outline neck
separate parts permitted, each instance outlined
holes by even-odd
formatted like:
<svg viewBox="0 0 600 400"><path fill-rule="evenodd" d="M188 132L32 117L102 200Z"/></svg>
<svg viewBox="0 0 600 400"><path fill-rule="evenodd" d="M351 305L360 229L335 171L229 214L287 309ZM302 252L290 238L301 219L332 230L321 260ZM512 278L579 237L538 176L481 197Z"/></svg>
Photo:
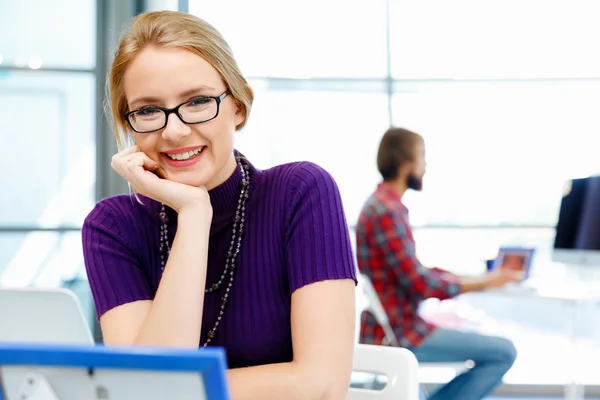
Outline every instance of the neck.
<svg viewBox="0 0 600 400"><path fill-rule="evenodd" d="M237 167L237 163L233 152L222 170L209 182L205 186L207 190L211 190L219 186L225 182L233 173Z"/></svg>
<svg viewBox="0 0 600 400"><path fill-rule="evenodd" d="M391 181L385 181L384 183L389 186L398 193L398 195L402 198L408 188L406 181L408 181L406 179L402 179L398 178L398 179Z"/></svg>

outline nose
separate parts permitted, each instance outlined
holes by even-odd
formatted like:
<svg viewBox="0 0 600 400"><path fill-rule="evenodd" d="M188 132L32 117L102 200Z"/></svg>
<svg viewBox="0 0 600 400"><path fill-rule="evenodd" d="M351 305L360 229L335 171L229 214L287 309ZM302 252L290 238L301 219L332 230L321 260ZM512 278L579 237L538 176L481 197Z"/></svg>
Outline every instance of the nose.
<svg viewBox="0 0 600 400"><path fill-rule="evenodd" d="M162 135L163 139L175 142L179 141L184 138L190 135L191 131L191 127L184 123L183 122L176 113L173 113L168 116L167 124L163 130Z"/></svg>

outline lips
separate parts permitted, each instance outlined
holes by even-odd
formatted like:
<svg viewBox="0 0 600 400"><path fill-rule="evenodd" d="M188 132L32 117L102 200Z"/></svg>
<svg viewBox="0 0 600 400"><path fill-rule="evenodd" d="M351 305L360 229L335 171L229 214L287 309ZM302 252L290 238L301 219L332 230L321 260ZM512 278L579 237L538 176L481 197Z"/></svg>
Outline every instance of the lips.
<svg viewBox="0 0 600 400"><path fill-rule="evenodd" d="M165 152L161 152L161 157L164 163L169 166L175 168L185 168L190 167L199 162L204 158L203 155L206 152L207 146L195 146L193 147L189 147L172 150L168 150Z"/></svg>
<svg viewBox="0 0 600 400"><path fill-rule="evenodd" d="M206 146L202 146L195 149L196 150L192 150L181 152L169 152L165 153L170 159L178 161L183 161L188 160L197 156L206 148Z"/></svg>

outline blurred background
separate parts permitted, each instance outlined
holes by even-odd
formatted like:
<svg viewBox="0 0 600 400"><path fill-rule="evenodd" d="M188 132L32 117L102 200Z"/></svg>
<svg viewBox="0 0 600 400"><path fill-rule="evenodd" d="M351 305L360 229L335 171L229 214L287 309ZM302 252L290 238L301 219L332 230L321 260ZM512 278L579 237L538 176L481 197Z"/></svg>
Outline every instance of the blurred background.
<svg viewBox="0 0 600 400"><path fill-rule="evenodd" d="M110 158L116 151L112 129L103 109L106 73L116 41L129 18L147 10L170 9L190 12L212 23L226 37L257 96L247 128L238 135L237 147L260 169L295 160L313 160L333 174L340 188L349 225L354 225L362 204L380 181L374 160L380 137L391 124L418 131L426 139L428 166L424 192L406 195L422 262L467 275L484 273L486 259L494 258L500 245L532 246L537 249L534 275L560 276L560 268L549 261L564 179L599 173L600 119L600 1L496 0L310 0L296 1L252 0L154 0L0 0L0 194L0 286L69 287L79 295L92 327L98 329L83 265L80 230L83 220L98 199L128 191L125 183L110 169ZM565 303L541 299L517 299L480 294L464 296L454 305L485 322L485 329L510 337L519 349L519 357L500 391L507 395L553 395L561 392L572 364L566 321L570 317ZM583 355L580 379L589 385L585 393L600 395L598 306L583 309L576 329ZM422 378L434 382L447 379L434 372Z"/></svg>

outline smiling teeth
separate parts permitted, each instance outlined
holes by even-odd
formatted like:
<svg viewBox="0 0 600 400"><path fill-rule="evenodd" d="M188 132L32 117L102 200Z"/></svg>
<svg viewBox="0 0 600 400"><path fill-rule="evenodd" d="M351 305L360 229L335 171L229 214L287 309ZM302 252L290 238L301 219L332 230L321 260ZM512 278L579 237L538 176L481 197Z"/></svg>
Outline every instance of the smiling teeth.
<svg viewBox="0 0 600 400"><path fill-rule="evenodd" d="M195 156L202 152L204 148L204 146L193 151L189 151L185 153L173 154L167 154L171 159L176 160L186 160Z"/></svg>

